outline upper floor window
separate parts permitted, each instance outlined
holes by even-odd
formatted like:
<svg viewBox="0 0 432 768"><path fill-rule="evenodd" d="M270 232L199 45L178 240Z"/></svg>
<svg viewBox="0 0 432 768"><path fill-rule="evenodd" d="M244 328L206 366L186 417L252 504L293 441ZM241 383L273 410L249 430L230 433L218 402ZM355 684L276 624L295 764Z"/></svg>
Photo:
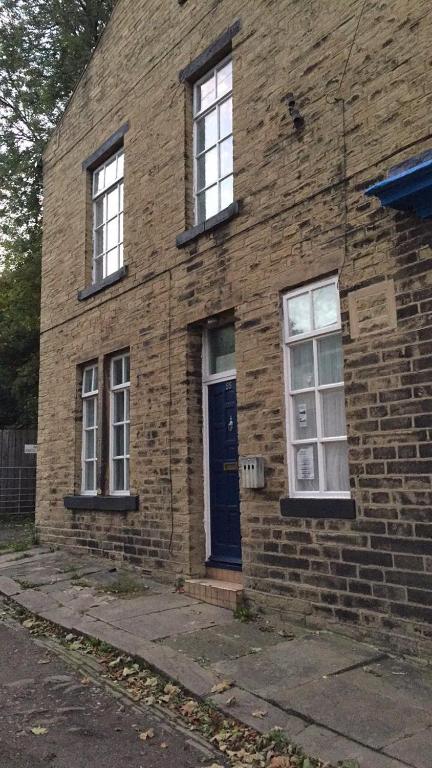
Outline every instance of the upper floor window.
<svg viewBox="0 0 432 768"><path fill-rule="evenodd" d="M130 358L129 353L114 357L111 361L110 383L111 395L110 419L111 425L110 450L110 476L111 494L129 494L129 440L130 418Z"/></svg>
<svg viewBox="0 0 432 768"><path fill-rule="evenodd" d="M229 57L215 67L195 84L193 104L194 114L194 186L196 223L200 223L208 219L227 207L233 202L233 118L232 95L232 61Z"/></svg>
<svg viewBox="0 0 432 768"><path fill-rule="evenodd" d="M286 401L290 495L300 497L350 497L344 386L341 324L338 292L335 277L289 293L283 298L284 321L284 341L286 380Z"/></svg>
<svg viewBox="0 0 432 768"><path fill-rule="evenodd" d="M82 382L82 410L83 414L82 423L82 478L81 482L82 494L97 494L97 443L98 421L98 370L97 365L92 365L84 368Z"/></svg>
<svg viewBox="0 0 432 768"><path fill-rule="evenodd" d="M93 211L93 282L98 282L109 275L117 271L123 264L123 201L124 151L120 149L93 172L92 183Z"/></svg>

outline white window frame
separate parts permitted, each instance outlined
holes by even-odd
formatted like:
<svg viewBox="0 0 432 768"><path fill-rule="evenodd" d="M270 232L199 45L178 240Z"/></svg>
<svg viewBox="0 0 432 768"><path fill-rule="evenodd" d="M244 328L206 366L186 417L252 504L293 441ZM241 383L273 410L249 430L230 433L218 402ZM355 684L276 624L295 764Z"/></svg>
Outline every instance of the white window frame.
<svg viewBox="0 0 432 768"><path fill-rule="evenodd" d="M125 359L129 359L129 370L130 368L130 352L112 357L110 364L110 430L109 453L110 459L109 463L110 467L110 495L117 496L130 496L130 477L129 473L130 453L130 431L128 444L125 448L124 454L114 456L114 426L124 425L126 444L126 426L130 427L130 375L128 381L122 381L122 384L113 385L114 378L113 374L115 361L122 360L122 369L124 378L126 367ZM114 489L114 461L123 459L124 467L124 477L126 477L126 466L129 480L129 488L118 490ZM114 405L115 393L120 391L125 391L125 405L128 401L128 408L126 409L129 414L129 419L124 415L123 421L119 422L114 422Z"/></svg>
<svg viewBox="0 0 432 768"><path fill-rule="evenodd" d="M233 112L233 81L231 86L231 90L225 93L220 97L215 99L209 106L199 111L197 109L198 93L198 89L202 83L209 79L210 74L216 79L218 71L231 61L232 63L232 55L229 55L216 65L210 69L194 84L193 93L193 158L194 156L193 168L194 219L196 224L200 223L198 215L198 198L199 194L216 185L218 193L218 209L215 215L229 206L221 206L221 183L232 175L234 188L234 166L231 172L221 176L219 145L231 137L233 141L233 125L230 133L220 139L219 132L220 120L219 116L220 106L226 101L232 99L232 114ZM198 122L215 109L217 113L218 135L217 141L198 154L197 147L197 130ZM205 154L216 146L218 153L218 176L216 181L198 190L198 158ZM233 192L233 199L229 205L234 201L234 190Z"/></svg>
<svg viewBox="0 0 432 768"><path fill-rule="evenodd" d="M98 397L99 393L98 386L94 386L98 377L98 364L94 363L83 368L82 375L81 393L82 409L82 435L81 458L81 495L92 496L97 495L98 479L98 421L99 417L98 410ZM95 402L95 423L93 427L86 427L85 414L85 402L93 399ZM86 489L86 465L93 462L94 466L95 488L91 490ZM86 459L86 448L87 434L90 432L94 432L95 457L91 459ZM84 392L84 385L87 371L92 371L92 388L89 392Z"/></svg>
<svg viewBox="0 0 432 768"><path fill-rule="evenodd" d="M92 192L93 210L92 233L93 252L92 263L92 282L94 283L99 281L96 275L96 262L102 260L102 280L115 272L123 266L123 210L124 206L122 202L124 186L124 151L122 147L116 152L108 157L106 161L92 171ZM108 252L115 249L108 249L107 244L107 229L109 221L117 219L118 242L116 246L117 250L117 269L107 272L107 256ZM104 184L101 189L95 189L98 174L103 171L114 159L116 163L116 178L108 185ZM118 200L117 211L115 216L108 220L107 209L108 194L112 192L117 187ZM100 230L103 226L104 233L104 246L102 254L96 254L96 230ZM96 227L96 208L97 204L102 197L103 201L103 222L100 226ZM119 173L119 163L120 157L122 160L122 168Z"/></svg>
<svg viewBox="0 0 432 768"><path fill-rule="evenodd" d="M283 295L284 368L286 419L287 423L286 428L289 484L289 496L293 498L350 498L351 494L349 489L345 491L326 491L325 486L325 470L324 447L326 443L347 443L347 434L334 437L323 436L322 416L320 392L328 390L344 390L344 381L320 385L319 380L317 349L317 340L323 337L342 333L339 299L337 302L337 318L335 323L319 329L314 329L311 318L311 330L303 334L290 335L288 316L288 300L307 293L310 295L317 289L334 284L338 300L339 296L337 276L309 284ZM314 371L314 386L291 390L291 373L290 350L297 342L313 341ZM319 490L313 491L302 491L296 490L296 461L295 446L317 444L319 483ZM315 393L317 433L315 438L295 439L295 432L294 395L304 394ZM312 312L312 300L310 306Z"/></svg>

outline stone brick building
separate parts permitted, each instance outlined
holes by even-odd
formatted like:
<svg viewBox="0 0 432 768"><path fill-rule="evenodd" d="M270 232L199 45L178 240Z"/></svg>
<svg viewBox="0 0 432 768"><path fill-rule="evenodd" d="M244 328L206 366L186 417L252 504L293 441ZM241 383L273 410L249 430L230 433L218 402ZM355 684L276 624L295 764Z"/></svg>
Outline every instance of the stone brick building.
<svg viewBox="0 0 432 768"><path fill-rule="evenodd" d="M432 646L432 246L430 149L432 9L427 0L344 0L121 0L46 150L38 478L38 524L42 541L70 546L125 560L163 579L212 577L240 584L254 603L317 626L330 626L414 653L429 654ZM222 600L216 584L205 591L208 600Z"/></svg>

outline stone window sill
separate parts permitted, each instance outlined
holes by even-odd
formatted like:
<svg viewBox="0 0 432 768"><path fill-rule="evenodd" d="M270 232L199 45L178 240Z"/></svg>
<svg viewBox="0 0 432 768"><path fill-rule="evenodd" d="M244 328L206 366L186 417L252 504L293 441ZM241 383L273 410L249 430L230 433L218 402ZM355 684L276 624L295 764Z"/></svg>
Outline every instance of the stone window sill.
<svg viewBox="0 0 432 768"><path fill-rule="evenodd" d="M177 248L181 248L193 241L205 233L209 233L219 226L230 221L239 215L240 209L239 201L234 201L234 202L214 216L199 224L183 232L176 237L176 244Z"/></svg>
<svg viewBox="0 0 432 768"><path fill-rule="evenodd" d="M82 511L95 511L118 512L137 511L139 506L139 496L135 495L121 496L104 496L77 495L73 496L64 496L64 506L68 509Z"/></svg>
<svg viewBox="0 0 432 768"><path fill-rule="evenodd" d="M334 498L336 499L322 498L282 498L280 501L280 508L282 517L301 518L330 519L356 519L355 501L352 499Z"/></svg>
<svg viewBox="0 0 432 768"><path fill-rule="evenodd" d="M85 288L78 291L77 296L78 300L82 301L115 284L127 276L128 270L127 265L123 265L120 269L104 278L104 279Z"/></svg>

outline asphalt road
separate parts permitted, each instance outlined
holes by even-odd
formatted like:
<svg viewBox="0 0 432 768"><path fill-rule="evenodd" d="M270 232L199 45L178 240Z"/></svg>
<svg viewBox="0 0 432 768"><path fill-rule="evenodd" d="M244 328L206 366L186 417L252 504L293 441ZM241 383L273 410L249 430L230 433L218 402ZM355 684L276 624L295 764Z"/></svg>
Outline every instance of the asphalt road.
<svg viewBox="0 0 432 768"><path fill-rule="evenodd" d="M184 734L168 719L161 719L149 710L144 713L135 711L133 706L118 698L100 682L91 680L42 645L21 626L2 615L2 607L0 603L0 768L162 768L202 768L215 762L214 758L194 741L193 735ZM138 735L152 728L155 735L144 742ZM46 728L46 733L33 734L31 728Z"/></svg>

